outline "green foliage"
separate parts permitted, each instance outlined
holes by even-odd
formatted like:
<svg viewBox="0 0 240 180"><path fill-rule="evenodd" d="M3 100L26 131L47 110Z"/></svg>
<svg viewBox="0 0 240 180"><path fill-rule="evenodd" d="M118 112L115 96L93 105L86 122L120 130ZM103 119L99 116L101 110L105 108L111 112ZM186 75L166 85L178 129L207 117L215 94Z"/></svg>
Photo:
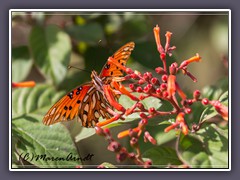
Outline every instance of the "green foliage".
<svg viewBox="0 0 240 180"><path fill-rule="evenodd" d="M30 41L29 43L32 54L33 57L36 64L45 78L53 80L54 84L59 84L64 78L67 72L66 66L67 67L69 63L71 47L70 40L69 36L56 26L51 25L44 28L42 27L37 26L33 27L33 28L30 35Z"/></svg>
<svg viewBox="0 0 240 180"><path fill-rule="evenodd" d="M51 86L45 85L39 85L33 88L18 89L13 92L12 99L13 104L12 113L12 148L14 149L13 153L17 154L17 158L13 161L20 167L28 167L26 164L22 166L17 160L22 158L30 163L34 166L45 168L72 168L82 163L80 160L74 160L69 157L79 157L77 150L69 132L66 127L60 124L55 125L48 127L42 124L42 120L43 116L42 112L45 112L50 106L54 102L64 93L57 93ZM66 159L64 160L57 160L51 159L57 157ZM25 155L29 153L29 158L23 158L28 156ZM68 160L65 158L69 158Z"/></svg>
<svg viewBox="0 0 240 180"><path fill-rule="evenodd" d="M156 147L150 148L146 151L144 152L143 157L148 158L152 160L154 168L155 167L164 168L171 164L172 165L181 165L181 161L178 158L175 150L171 148L167 147L163 147L159 146L160 147Z"/></svg>
<svg viewBox="0 0 240 180"><path fill-rule="evenodd" d="M12 79L14 82L18 82L23 80L26 78L30 71L33 63L30 57L29 51L27 46L18 46L20 47L13 48L12 51L12 69L14 69L14 73L12 75Z"/></svg>
<svg viewBox="0 0 240 180"><path fill-rule="evenodd" d="M186 162L193 168L228 168L228 129L224 130L220 128L213 124L210 125L205 127L200 130L193 136L185 136L181 138L180 143L180 152L181 156L184 160Z"/></svg>
<svg viewBox="0 0 240 180"><path fill-rule="evenodd" d="M117 168L115 159L108 159L108 154L104 154L99 145L103 143L94 140L95 144L81 144L96 136L95 130L91 128L84 128L76 121L60 123L49 126L43 125L42 120L48 109L68 91L81 84L90 80L90 74L85 72L67 68L69 64L89 71L94 70L100 72L108 57L112 55L115 50L127 42L132 41L136 42L136 47L126 65L141 72L151 71L155 75L154 68L162 66L153 36L152 29L160 19L156 19L157 16L127 13L106 15L97 14L85 15L67 15L63 21L58 15L34 14L28 21L25 14L19 14L15 13L13 17L13 26L19 27L22 22L26 23L31 29L25 38L27 43L22 42L12 46L12 82L18 82L28 80L35 80L37 84L34 88L12 89L12 120L11 124L12 140L12 168L74 168L78 165L100 165L106 168ZM171 166L181 167L184 163L193 168L228 168L228 125L223 125L215 120L217 113L212 106L203 106L200 102L191 106L193 113L185 116L189 127L196 123L205 122L199 131L195 133L190 132L188 136L184 136L178 131L172 130L167 133L163 132L165 128L175 121L176 115L158 116L150 119L146 129L157 142L155 146L141 138L139 140L139 146L143 158L152 160L154 168L165 168ZM224 78L215 85L203 87L202 96L212 100L218 100L228 107L228 79ZM113 130L113 137L122 130L135 127L139 122L139 113L135 113L123 119L105 126ZM151 107L164 111L172 111L172 106L167 102L151 97L141 101L147 109ZM81 157L82 153L87 154L91 148L98 149L100 161L82 161L74 158ZM119 101L126 109L134 104L127 96L121 96ZM176 53L171 57L167 57L167 65L179 60ZM185 39L193 39L182 34L180 48L186 45ZM124 143L129 151L133 150L129 144L128 137ZM70 158L70 160L50 159L53 157ZM173 28L174 33L178 34L177 29ZM60 21L53 22L54 17ZM189 87L189 92L195 87ZM44 155L40 159L37 155ZM161 34L162 38L165 32Z"/></svg>

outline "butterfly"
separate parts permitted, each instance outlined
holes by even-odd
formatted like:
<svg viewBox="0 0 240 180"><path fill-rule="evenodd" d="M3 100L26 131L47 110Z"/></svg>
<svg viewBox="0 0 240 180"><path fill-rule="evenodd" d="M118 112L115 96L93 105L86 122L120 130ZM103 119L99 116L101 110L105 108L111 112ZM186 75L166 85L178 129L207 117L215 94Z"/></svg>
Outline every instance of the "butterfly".
<svg viewBox="0 0 240 180"><path fill-rule="evenodd" d="M102 117L105 119L109 119L112 115L105 109L108 107L114 109L109 103L103 92L102 86L106 84L111 84L113 77L119 77L123 76L123 70L110 61L108 60L102 69L100 74L98 75L96 71L92 70L91 77L92 81L83 84L77 87L68 93L53 105L46 114L43 119L43 124L48 125L54 124L58 122L65 121L73 120L77 116L78 122L81 122L82 126L87 127L93 127L97 124L100 117ZM116 51L111 57L114 61L118 63L122 66L125 66L135 46L134 42L129 42ZM117 99L120 97L115 94L115 98Z"/></svg>

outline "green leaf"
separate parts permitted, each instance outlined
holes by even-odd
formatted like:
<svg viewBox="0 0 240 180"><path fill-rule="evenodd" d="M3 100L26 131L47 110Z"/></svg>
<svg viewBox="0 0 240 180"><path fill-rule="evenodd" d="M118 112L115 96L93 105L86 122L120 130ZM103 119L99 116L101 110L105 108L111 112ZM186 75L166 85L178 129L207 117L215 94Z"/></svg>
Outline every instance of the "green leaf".
<svg viewBox="0 0 240 180"><path fill-rule="evenodd" d="M103 162L100 166L104 167L105 168L118 168L116 166L112 164L107 162Z"/></svg>
<svg viewBox="0 0 240 180"><path fill-rule="evenodd" d="M186 136L182 136L180 143L180 149L181 155L184 160L188 164L193 168L228 168L228 130L223 130L218 127L214 124L211 124L211 125L204 128L198 131L196 135L192 136L190 135Z"/></svg>
<svg viewBox="0 0 240 180"><path fill-rule="evenodd" d="M56 26L51 25L44 28L39 26L37 26L33 27L30 36L30 47L35 63L38 67L43 75L44 75L46 79L50 79L52 81L56 84L58 84L63 80L65 76L67 71L67 67L69 63L70 59L71 48L71 44L69 36L59 28Z"/></svg>
<svg viewBox="0 0 240 180"><path fill-rule="evenodd" d="M15 140L13 142L13 147L17 147L16 150L18 153L18 155L22 154L22 157L28 153L29 153L30 158L25 160L30 163L38 167L47 168L63 168L74 167L77 165L81 164L78 153L74 143L69 132L65 126L60 123L50 126L46 126L42 124L43 115L45 114L52 104L56 102L62 95L62 93L56 93L52 86L46 85L38 85L33 88L24 88L18 89L12 93L12 110L13 114L12 125L12 136ZM37 155L46 155L45 159L43 158L37 159ZM47 158L53 158L56 160L51 160ZM73 159L65 159L68 157ZM77 158L74 160L73 158ZM61 158L63 159L56 159Z"/></svg>
<svg viewBox="0 0 240 180"><path fill-rule="evenodd" d="M27 154L29 154L30 158L25 160L32 164L41 168L66 168L70 167L72 168L82 163L80 160L74 160L69 158L72 157L78 158L79 156L76 148L72 140L68 130L61 124L57 124L49 127L42 124L39 120L40 116L36 116L28 115L17 119L12 122L13 128L18 133L11 136L16 136L18 139L17 148L20 155L22 154L22 159ZM46 156L46 158L41 158L37 159L38 155ZM48 160L48 158L53 158L56 160ZM61 160L57 160L57 158L65 158Z"/></svg>
<svg viewBox="0 0 240 180"><path fill-rule="evenodd" d="M229 97L228 92L228 91L224 92L219 98L219 100L223 105L228 106Z"/></svg>
<svg viewBox="0 0 240 180"><path fill-rule="evenodd" d="M158 146L160 147L154 147L150 149L143 153L143 157L146 158L151 159L154 167L158 167L160 168L167 167L169 165L181 165L182 163L178 158L176 152L172 148L166 147L162 147Z"/></svg>
<svg viewBox="0 0 240 180"><path fill-rule="evenodd" d="M172 141L175 139L176 139L176 131L173 130L167 133L163 132L165 131L163 130L171 124L167 121L165 121L160 123L153 126L146 126L146 131L148 131L152 137L156 140L157 143L155 144L158 146L163 145ZM139 139L139 145L142 153L153 147L153 145L149 142L144 142L144 139L142 138ZM153 120L155 119L150 119L149 122Z"/></svg>
<svg viewBox="0 0 240 180"><path fill-rule="evenodd" d="M97 23L90 23L88 24L81 25L75 26L69 26L66 28L66 32L70 34L71 38L72 37L78 41L83 41L87 43L91 43L95 45L97 45L97 42L100 40L104 41L104 35L102 27Z"/></svg>
<svg viewBox="0 0 240 180"><path fill-rule="evenodd" d="M79 141L87 138L91 136L96 134L95 131L95 129L93 128L87 128L81 127L81 129L77 136L75 138L75 142L79 142Z"/></svg>
<svg viewBox="0 0 240 180"><path fill-rule="evenodd" d="M218 114L213 106L210 106L205 109L204 110L201 115L199 123L200 122L201 122L212 118Z"/></svg>
<svg viewBox="0 0 240 180"><path fill-rule="evenodd" d="M45 113L47 112L48 108L60 98L63 94L63 92L56 93L56 92L52 86L46 85L38 85L33 88L21 88L14 90L13 94L12 95L12 114L13 118L32 113L42 113L45 109Z"/></svg>
<svg viewBox="0 0 240 180"><path fill-rule="evenodd" d="M21 46L12 49L12 81L15 82L19 82L25 79L30 72L33 62L31 58L30 59L29 51L27 46Z"/></svg>

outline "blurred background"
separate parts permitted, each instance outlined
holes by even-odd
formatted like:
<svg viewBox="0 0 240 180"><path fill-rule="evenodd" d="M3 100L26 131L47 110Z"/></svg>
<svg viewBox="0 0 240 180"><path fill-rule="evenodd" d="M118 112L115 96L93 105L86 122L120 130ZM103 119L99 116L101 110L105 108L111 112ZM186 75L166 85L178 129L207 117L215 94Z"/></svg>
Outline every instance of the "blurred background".
<svg viewBox="0 0 240 180"><path fill-rule="evenodd" d="M147 12L124 12L120 13L114 12L98 13L84 12L13 12L12 17L12 81L16 82L28 80L33 80L39 83L45 83L53 85L57 91L63 90L66 92L83 83L90 80L90 73L73 69L67 69L68 65L75 66L82 69L90 70L95 70L100 73L101 69L106 62L107 58L113 54L116 50L129 41L134 41L136 45L127 66L142 72L150 71L154 73L155 68L162 65L157 51L152 28L158 24L161 30L161 41L163 46L165 46L165 35L166 31L172 32L171 46L176 46L176 50L173 53L172 57L167 57L168 66L175 61L179 63L199 53L202 58L202 62L189 64L189 71L197 78L198 82L194 83L190 78L181 74L178 76L179 84L184 90L189 91L202 88L207 85L215 85L228 74L227 64L228 58L228 33L229 29L228 24L228 14L224 12L157 12L145 13ZM79 152L83 155L89 153L96 154L90 164L100 164L106 159L116 165L114 153L108 151L106 142L100 137L94 135L76 142ZM72 137L76 137L82 129L79 124L73 121L67 124L71 131ZM64 43L58 43L57 40L63 41ZM120 130L118 126L117 133ZM123 139L122 143L126 143ZM127 129L121 126L122 129Z"/></svg>

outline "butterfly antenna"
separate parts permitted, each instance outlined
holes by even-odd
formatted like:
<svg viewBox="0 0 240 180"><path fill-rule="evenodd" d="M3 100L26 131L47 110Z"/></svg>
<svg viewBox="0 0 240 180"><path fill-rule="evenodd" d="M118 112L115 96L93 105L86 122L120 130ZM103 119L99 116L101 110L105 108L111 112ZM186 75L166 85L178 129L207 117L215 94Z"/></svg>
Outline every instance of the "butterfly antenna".
<svg viewBox="0 0 240 180"><path fill-rule="evenodd" d="M74 66L69 65L68 68L68 69L75 68L73 69L78 69L78 70L86 72L91 73L91 71L84 69L79 68Z"/></svg>

